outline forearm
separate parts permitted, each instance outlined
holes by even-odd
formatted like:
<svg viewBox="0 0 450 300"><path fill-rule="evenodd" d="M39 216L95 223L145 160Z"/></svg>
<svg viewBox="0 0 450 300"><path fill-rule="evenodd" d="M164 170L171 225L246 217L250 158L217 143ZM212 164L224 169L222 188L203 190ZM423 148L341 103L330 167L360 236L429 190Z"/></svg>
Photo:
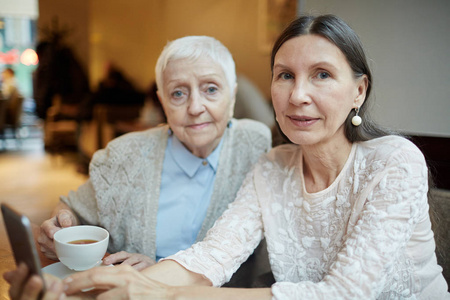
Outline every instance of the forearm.
<svg viewBox="0 0 450 300"><path fill-rule="evenodd" d="M225 288L203 287L195 287L189 286L187 287L175 287L173 290L173 299L180 300L188 300L193 299L198 300L209 299L222 300L220 299L227 300L231 299L236 300L247 300L254 299L263 300L268 299L268 300L272 299L272 294L270 288Z"/></svg>
<svg viewBox="0 0 450 300"><path fill-rule="evenodd" d="M173 295L173 299L181 300L194 299L198 300L205 299L222 299L227 300L231 299L235 300L242 299L272 299L271 289L269 288L248 289L236 288L216 288L211 286L211 282L202 275L189 271L175 261L169 260L165 260L157 264L142 271L145 276L165 284L173 286L171 289L171 294Z"/></svg>
<svg viewBox="0 0 450 300"><path fill-rule="evenodd" d="M186 269L182 266L176 262L172 260L165 260L143 270L142 269L142 273L146 276L152 279L168 285L177 286L212 286L212 283L208 279L201 275L197 273L192 272Z"/></svg>

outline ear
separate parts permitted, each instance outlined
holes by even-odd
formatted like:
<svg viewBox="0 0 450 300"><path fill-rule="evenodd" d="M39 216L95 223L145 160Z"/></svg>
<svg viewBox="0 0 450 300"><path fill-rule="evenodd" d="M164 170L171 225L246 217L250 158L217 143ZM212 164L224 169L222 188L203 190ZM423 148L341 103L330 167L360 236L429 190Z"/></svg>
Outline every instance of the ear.
<svg viewBox="0 0 450 300"><path fill-rule="evenodd" d="M363 76L357 79L357 95L356 95L354 103L355 107L360 107L364 103L368 86L368 79L367 75L364 74Z"/></svg>

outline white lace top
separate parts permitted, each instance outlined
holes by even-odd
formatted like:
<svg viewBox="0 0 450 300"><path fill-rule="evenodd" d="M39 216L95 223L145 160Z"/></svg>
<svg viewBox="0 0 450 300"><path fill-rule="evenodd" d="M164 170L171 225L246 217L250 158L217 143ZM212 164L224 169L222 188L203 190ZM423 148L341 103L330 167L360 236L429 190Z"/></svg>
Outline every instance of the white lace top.
<svg viewBox="0 0 450 300"><path fill-rule="evenodd" d="M208 233L204 241L196 244L191 248L169 257L193 272L204 274L216 287L224 284L238 267L252 252L264 235L267 241L270 262L276 282L272 287L273 299L442 299L448 296L446 282L436 261L434 239L428 212L427 195L427 168L422 154L412 143L401 137L389 136L354 144L345 166L333 184L323 191L311 194L306 192L302 176L301 149L295 145L281 145L262 158L245 180L234 202Z"/></svg>

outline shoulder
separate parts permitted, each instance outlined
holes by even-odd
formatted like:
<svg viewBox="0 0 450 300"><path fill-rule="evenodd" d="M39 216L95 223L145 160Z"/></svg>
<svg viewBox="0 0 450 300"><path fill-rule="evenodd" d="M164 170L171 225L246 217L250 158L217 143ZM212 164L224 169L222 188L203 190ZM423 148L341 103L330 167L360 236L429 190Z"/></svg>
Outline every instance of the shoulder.
<svg viewBox="0 0 450 300"><path fill-rule="evenodd" d="M272 140L271 132L268 126L260 122L254 120L246 119L232 119L231 124L230 131L233 142L233 144L248 145L252 147L258 147L260 146L265 148L265 152L271 148Z"/></svg>
<svg viewBox="0 0 450 300"><path fill-rule="evenodd" d="M412 163L414 162L426 165L425 159L419 148L413 143L407 139L400 136L390 135L358 143L358 151L359 156L365 156L366 158L370 158L378 160L384 160L388 163Z"/></svg>
<svg viewBox="0 0 450 300"><path fill-rule="evenodd" d="M132 142L145 143L152 139L156 139L160 138L165 135L168 135L168 131L169 129L167 125L163 125L142 131L131 132L118 137L113 140L109 143L107 147L115 147Z"/></svg>
<svg viewBox="0 0 450 300"><path fill-rule="evenodd" d="M93 157L93 161L114 157L118 160L128 159L132 156L144 155L158 147L161 147L167 139L169 127L165 125L142 131L128 133L116 138L108 143L105 149L98 150Z"/></svg>
<svg viewBox="0 0 450 300"><path fill-rule="evenodd" d="M258 121L253 120L249 119L232 119L231 122L232 126L230 127L236 132L237 132L245 134L253 135L271 139L271 131L268 126Z"/></svg>

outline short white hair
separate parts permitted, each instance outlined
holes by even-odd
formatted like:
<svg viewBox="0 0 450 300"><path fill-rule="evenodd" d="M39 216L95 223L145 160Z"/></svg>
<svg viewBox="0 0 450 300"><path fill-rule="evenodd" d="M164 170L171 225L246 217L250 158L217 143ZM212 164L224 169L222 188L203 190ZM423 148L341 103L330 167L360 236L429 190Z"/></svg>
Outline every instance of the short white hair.
<svg viewBox="0 0 450 300"><path fill-rule="evenodd" d="M173 60L184 59L193 61L206 56L210 58L222 68L232 96L237 83L236 76L235 63L229 50L219 41L214 38L207 36L187 36L168 42L158 58L155 68L155 72L157 88L159 90L163 90L163 73L169 62Z"/></svg>

